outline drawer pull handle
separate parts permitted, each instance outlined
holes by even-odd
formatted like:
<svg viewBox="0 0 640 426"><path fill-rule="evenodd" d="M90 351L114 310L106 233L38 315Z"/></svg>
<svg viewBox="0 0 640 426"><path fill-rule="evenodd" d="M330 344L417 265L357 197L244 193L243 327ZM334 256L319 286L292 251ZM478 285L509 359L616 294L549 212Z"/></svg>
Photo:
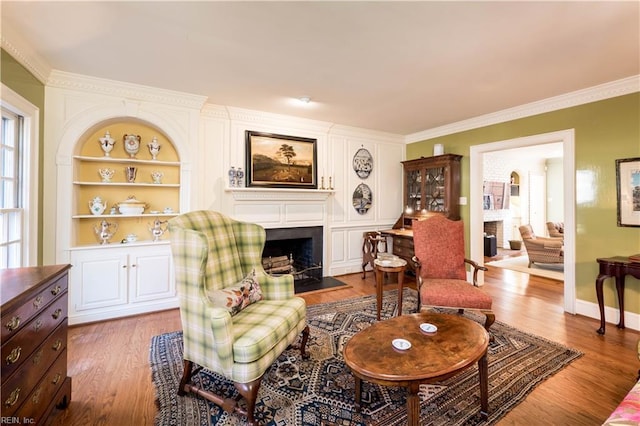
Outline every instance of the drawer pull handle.
<svg viewBox="0 0 640 426"><path fill-rule="evenodd" d="M42 392L42 387L39 387L34 393L31 399L34 404L39 404Z"/></svg>
<svg viewBox="0 0 640 426"><path fill-rule="evenodd" d="M60 373L57 373L52 381L53 386L54 385L57 385L61 378L62 377Z"/></svg>
<svg viewBox="0 0 640 426"><path fill-rule="evenodd" d="M13 364L19 360L21 353L21 348L22 347L18 346L14 348L13 348L10 354L6 357L6 361L7 365Z"/></svg>
<svg viewBox="0 0 640 426"><path fill-rule="evenodd" d="M41 363L43 353L43 349L41 349L35 354L32 361L34 365L37 365Z"/></svg>
<svg viewBox="0 0 640 426"><path fill-rule="evenodd" d="M10 332L13 331L19 327L21 321L20 317L16 316L14 317L12 317L12 318L5 326Z"/></svg>
<svg viewBox="0 0 640 426"><path fill-rule="evenodd" d="M58 351L62 346L62 341L59 339L58 338L52 347L52 348L54 351Z"/></svg>
<svg viewBox="0 0 640 426"><path fill-rule="evenodd" d="M52 295L56 296L57 295L59 294L61 290L61 286L60 285L56 285L51 291Z"/></svg>
<svg viewBox="0 0 640 426"><path fill-rule="evenodd" d="M19 397L21 390L20 388L15 388L17 389L13 390L4 404L7 408L12 406L15 405L19 398Z"/></svg>
<svg viewBox="0 0 640 426"><path fill-rule="evenodd" d="M37 319L33 326L34 330L34 331L38 332L42 326L43 325L43 321L41 319Z"/></svg>
<svg viewBox="0 0 640 426"><path fill-rule="evenodd" d="M57 319L56 320L60 317L62 313L62 309L58 308L59 309L56 309L52 315L53 319Z"/></svg>
<svg viewBox="0 0 640 426"><path fill-rule="evenodd" d="M39 309L42 305L43 301L43 297L41 296L39 296L34 300L33 305L36 310Z"/></svg>

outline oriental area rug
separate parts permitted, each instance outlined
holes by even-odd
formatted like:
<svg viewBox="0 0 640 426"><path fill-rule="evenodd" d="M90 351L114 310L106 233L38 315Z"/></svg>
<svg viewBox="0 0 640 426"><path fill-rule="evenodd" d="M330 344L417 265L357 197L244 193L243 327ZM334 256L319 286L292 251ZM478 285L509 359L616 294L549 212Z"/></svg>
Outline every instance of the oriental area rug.
<svg viewBox="0 0 640 426"><path fill-rule="evenodd" d="M349 338L376 321L376 299L374 295L336 302L308 306L308 323L311 331L307 347L310 359L302 359L298 349L287 349L265 374L258 396L256 418L261 425L386 425L406 425L406 388L386 387L363 382L363 405L361 413L355 409L353 376L343 361L342 351ZM488 351L489 375L489 417L486 421L479 416L480 398L477 364L446 381L421 386L421 425L493 425L528 395L539 384L581 356L580 352L537 336L520 331L496 320L491 328L495 341L490 344ZM243 425L245 419L240 415L227 413L214 404L194 395L180 396L176 393L183 371L182 348L182 333L178 331L153 337L150 350L150 362L158 409L155 425ZM231 397L238 395L232 384L221 376L203 369L194 378L197 385ZM382 317L389 318L396 314L397 289L384 294ZM403 312L415 312L418 294L412 289L404 289ZM474 312L464 312L468 318L480 322L484 319Z"/></svg>

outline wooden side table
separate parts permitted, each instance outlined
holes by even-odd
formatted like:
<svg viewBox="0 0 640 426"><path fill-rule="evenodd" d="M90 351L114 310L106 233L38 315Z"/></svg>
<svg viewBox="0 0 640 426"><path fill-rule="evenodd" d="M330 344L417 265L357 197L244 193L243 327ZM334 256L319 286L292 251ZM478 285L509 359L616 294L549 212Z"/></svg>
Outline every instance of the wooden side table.
<svg viewBox="0 0 640 426"><path fill-rule="evenodd" d="M407 262L403 259L395 257L386 259L380 258L374 260L374 264L376 280L377 314L377 320L380 320L380 315L382 306L383 288L383 277L384 273L398 273L398 315L402 315L402 308L403 286L404 276L407 264Z"/></svg>
<svg viewBox="0 0 640 426"><path fill-rule="evenodd" d="M624 298L625 276L630 275L640 280L640 262L631 262L628 257L617 256L609 258L596 258L599 265L599 274L596 280L596 293L599 307L600 317L600 327L597 331L598 334L605 335L605 316L604 307L603 284L607 278L614 277L618 300L620 315L620 319L617 327L621 329L625 329L624 312Z"/></svg>

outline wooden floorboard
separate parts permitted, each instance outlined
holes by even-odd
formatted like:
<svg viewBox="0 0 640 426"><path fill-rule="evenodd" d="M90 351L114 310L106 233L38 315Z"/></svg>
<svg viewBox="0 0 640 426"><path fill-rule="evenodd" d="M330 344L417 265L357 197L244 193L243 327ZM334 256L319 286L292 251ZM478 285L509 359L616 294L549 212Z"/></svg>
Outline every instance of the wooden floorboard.
<svg viewBox="0 0 640 426"><path fill-rule="evenodd" d="M500 421L499 425L599 425L604 421L635 383L640 366L635 349L640 333L633 330L619 330L609 323L605 337L597 334L599 320L563 313L563 286L561 282L497 268L491 268L486 274L484 290L494 298L493 307L497 320L531 333L539 335L581 351L585 355L538 386L527 398ZM181 329L178 309L92 324L70 327L68 353L69 374L73 379L72 401L68 409L58 414L53 421L58 425L152 425L156 413L155 396L149 366L149 345L152 336ZM365 280L359 273L337 277L350 286L331 291L302 295L309 305L346 299L375 293L373 274L369 271ZM396 288L394 283L385 284L385 290ZM407 277L408 286L415 286L415 281Z"/></svg>

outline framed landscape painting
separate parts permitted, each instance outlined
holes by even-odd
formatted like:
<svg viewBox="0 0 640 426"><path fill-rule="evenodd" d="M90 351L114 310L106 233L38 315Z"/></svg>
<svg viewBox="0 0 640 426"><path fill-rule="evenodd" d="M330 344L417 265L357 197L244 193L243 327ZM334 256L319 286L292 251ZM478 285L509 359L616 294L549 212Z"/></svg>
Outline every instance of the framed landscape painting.
<svg viewBox="0 0 640 426"><path fill-rule="evenodd" d="M281 135L251 131L246 131L246 158L247 186L254 187L293 188L317 189L317 140L315 139Z"/></svg>
<svg viewBox="0 0 640 426"><path fill-rule="evenodd" d="M616 160L616 178L617 200L617 222L618 226L623 226L640 227L640 157L638 158L620 159Z"/></svg>

